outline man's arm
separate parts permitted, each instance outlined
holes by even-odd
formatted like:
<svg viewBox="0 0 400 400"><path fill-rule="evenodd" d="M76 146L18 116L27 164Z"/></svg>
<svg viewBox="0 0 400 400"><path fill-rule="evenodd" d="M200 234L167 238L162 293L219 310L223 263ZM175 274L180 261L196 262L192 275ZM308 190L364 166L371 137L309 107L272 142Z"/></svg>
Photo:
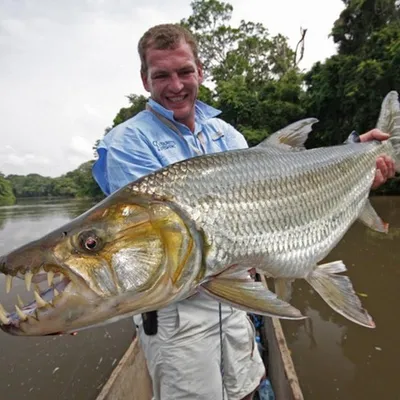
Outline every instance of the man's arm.
<svg viewBox="0 0 400 400"><path fill-rule="evenodd" d="M382 156L377 159L377 168L375 178L371 189L375 189L383 184L390 178L394 177L395 173L395 165L394 160L390 157L386 156ZM391 136L388 134L383 132L378 129L374 129L364 134L360 135L359 140L363 142L374 140L382 141L387 139Z"/></svg>

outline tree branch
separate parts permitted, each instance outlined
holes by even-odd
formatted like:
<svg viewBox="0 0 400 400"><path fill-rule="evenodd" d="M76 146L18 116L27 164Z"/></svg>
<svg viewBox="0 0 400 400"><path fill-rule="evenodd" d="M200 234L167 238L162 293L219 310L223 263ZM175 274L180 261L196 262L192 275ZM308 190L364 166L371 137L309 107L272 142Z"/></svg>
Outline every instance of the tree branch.
<svg viewBox="0 0 400 400"><path fill-rule="evenodd" d="M301 37L298 43L297 43L294 56L293 63L294 68L296 68L304 56L305 44L305 38L307 31L307 29L300 28ZM298 53L300 47L300 56L298 60L297 56L298 58Z"/></svg>

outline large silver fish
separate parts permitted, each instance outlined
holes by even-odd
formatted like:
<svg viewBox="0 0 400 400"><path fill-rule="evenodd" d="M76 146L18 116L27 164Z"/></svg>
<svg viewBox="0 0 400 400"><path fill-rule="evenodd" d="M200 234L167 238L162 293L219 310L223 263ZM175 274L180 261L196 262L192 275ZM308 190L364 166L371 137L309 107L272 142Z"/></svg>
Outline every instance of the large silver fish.
<svg viewBox="0 0 400 400"><path fill-rule="evenodd" d="M305 279L333 309L352 321L367 327L374 327L372 319L363 308L347 277L339 274L347 269L341 261L317 265L339 241L357 218L375 230L386 232L387 226L374 211L368 199L376 168L376 158L382 154L395 158L398 171L400 166L400 112L397 92L390 92L384 100L377 127L392 134L385 142L349 143L332 147L305 150L303 145L315 119L301 121L278 132L257 147L197 157L169 166L129 184L65 226L0 258L0 271L6 275L6 289L10 292L13 277L23 278L29 291L33 282L48 281L48 289L33 292L34 302L16 305L16 311L0 310L1 329L15 335L40 335L73 331L86 327L109 322L131 315L157 309L201 291L217 299L248 311L290 319L300 319L304 316L286 300L292 279ZM251 268L275 280L279 297L248 275Z"/></svg>

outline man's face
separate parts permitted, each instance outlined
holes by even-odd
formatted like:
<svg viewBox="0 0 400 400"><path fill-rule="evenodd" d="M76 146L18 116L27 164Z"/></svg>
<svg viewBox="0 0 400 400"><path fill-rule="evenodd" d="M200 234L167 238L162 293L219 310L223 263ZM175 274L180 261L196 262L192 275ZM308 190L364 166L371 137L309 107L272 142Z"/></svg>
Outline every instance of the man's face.
<svg viewBox="0 0 400 400"><path fill-rule="evenodd" d="M173 111L175 120L176 120L194 129L194 107L198 92L198 90L203 78L203 72L201 66L196 63L194 56L190 47L187 43L182 42L177 48L173 49L160 50L149 48L146 53L146 59L148 67L147 74L142 74L142 79L144 87L151 95L153 99L167 109Z"/></svg>

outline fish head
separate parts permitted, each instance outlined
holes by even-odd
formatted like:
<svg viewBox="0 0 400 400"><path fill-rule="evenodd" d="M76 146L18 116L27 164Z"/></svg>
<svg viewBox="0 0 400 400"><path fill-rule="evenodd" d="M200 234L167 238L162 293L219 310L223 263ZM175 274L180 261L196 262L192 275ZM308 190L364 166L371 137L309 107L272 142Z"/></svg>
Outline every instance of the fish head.
<svg viewBox="0 0 400 400"><path fill-rule="evenodd" d="M126 189L116 193L62 227L37 240L23 246L0 258L0 272L6 275L6 292L10 291L14 277L24 279L27 291L33 291L32 301L25 305L20 301L13 312L7 312L2 306L0 310L1 329L15 335L43 335L72 332L86 327L108 323L127 316L157 309L170 303L189 288L200 269L201 252L189 220L175 207L164 200L145 195L133 195Z"/></svg>

